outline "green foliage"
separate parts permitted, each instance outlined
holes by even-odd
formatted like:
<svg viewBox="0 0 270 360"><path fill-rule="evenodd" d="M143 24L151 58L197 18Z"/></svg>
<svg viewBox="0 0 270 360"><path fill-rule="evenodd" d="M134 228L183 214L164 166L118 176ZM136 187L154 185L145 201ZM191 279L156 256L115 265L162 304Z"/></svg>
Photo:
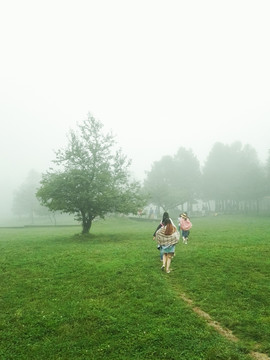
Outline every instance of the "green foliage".
<svg viewBox="0 0 270 360"><path fill-rule="evenodd" d="M225 145L221 143L216 143L213 147L210 153L203 169L203 189L204 197L207 199L211 198L217 200L233 200L237 201L244 200L251 200L258 199L265 195L265 182L263 170L260 164L255 150L251 147L247 145L242 147L241 143L237 142L230 145Z"/></svg>
<svg viewBox="0 0 270 360"><path fill-rule="evenodd" d="M37 196L43 204L53 211L58 210L70 214L74 214L77 220L82 222L83 229L83 233L88 233L91 227L93 220L98 216L103 218L107 213L114 212L118 212L126 214L131 213L136 213L138 209L144 205L144 201L140 193L140 184L136 181L131 181L128 170L130 163L122 153L118 150L113 151L115 143L112 134L102 134L102 124L90 115L79 127L79 135L71 130L69 141L67 148L57 151L55 163L58 168L57 171L53 169L44 174L41 182L41 186L37 193Z"/></svg>
<svg viewBox="0 0 270 360"><path fill-rule="evenodd" d="M215 209L218 212L258 212L260 207L259 202L265 197L270 195L269 157L267 164L265 167L259 162L256 151L249 145L242 146L241 142L235 142L230 145L226 145L221 143L216 143L210 152L206 162L201 171L199 162L190 149L189 151L181 146L175 156L164 156L160 160L153 163L151 170L147 174L144 184L144 190L149 196L151 203L171 212L186 202L189 208L192 203L202 199L206 202L210 200L215 200L216 204Z"/></svg>
<svg viewBox="0 0 270 360"><path fill-rule="evenodd" d="M40 174L34 170L31 170L28 175L25 181L21 184L20 188L16 190L14 194L13 205L13 210L14 214L19 215L27 215L31 219L31 223L33 224L35 215L49 215L49 210L45 207L40 205L40 204L36 197L36 192L41 178L41 174Z"/></svg>
<svg viewBox="0 0 270 360"><path fill-rule="evenodd" d="M56 228L0 229L1 298L0 359L65 359L166 360L170 359L193 360L249 360L248 353L253 349L270 354L269 342L270 330L269 318L270 314L269 261L269 219L225 217L194 218L189 246L178 244L172 264L173 271L168 275L160 271L159 253L151 236L157 223L134 221L122 218L95 221L91 235L91 241L83 235L73 235L75 228ZM239 343L233 343L224 338L207 325L180 297L183 292L196 304L224 327L230 328L239 339Z"/></svg>
<svg viewBox="0 0 270 360"><path fill-rule="evenodd" d="M266 185L265 183L266 188L266 192L269 196L270 192L270 149L268 152L268 156L265 169L266 175Z"/></svg>
<svg viewBox="0 0 270 360"><path fill-rule="evenodd" d="M154 204L163 208L164 211L172 209L188 201L192 202L198 193L200 186L200 171L199 162L192 152L184 149L185 148L180 148L174 157L168 156L164 156L160 161L154 162L151 171L148 172L147 177L144 183L144 189L150 196L150 201Z"/></svg>

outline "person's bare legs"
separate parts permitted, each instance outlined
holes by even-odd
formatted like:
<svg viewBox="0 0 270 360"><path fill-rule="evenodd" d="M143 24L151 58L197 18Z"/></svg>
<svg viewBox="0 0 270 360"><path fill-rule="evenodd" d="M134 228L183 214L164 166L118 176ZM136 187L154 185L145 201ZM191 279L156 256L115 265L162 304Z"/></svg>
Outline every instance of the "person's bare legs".
<svg viewBox="0 0 270 360"><path fill-rule="evenodd" d="M170 267L172 255L170 252L167 256L166 271L168 274L170 271Z"/></svg>

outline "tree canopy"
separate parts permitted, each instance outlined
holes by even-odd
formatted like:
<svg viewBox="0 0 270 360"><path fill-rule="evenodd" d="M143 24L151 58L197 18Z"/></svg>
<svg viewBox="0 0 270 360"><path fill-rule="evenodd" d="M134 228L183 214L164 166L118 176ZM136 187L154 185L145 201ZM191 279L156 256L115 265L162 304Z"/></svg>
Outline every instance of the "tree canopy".
<svg viewBox="0 0 270 360"><path fill-rule="evenodd" d="M42 176L41 185L37 192L37 196L43 205L47 206L51 210L58 210L65 213L74 214L76 219L82 223L82 233L89 233L93 220L97 217L104 218L106 214L113 212L128 214L129 213L137 213L138 209L144 206L144 201L140 191L141 189L139 182L131 179L129 171L130 161L122 153L121 149L116 149L116 143L114 137L111 133L104 133L102 123L94 118L91 114L88 114L88 118L78 125L78 132L70 130L68 145L65 149L61 149L56 152L56 158L54 161L56 167L49 170Z"/></svg>
<svg viewBox="0 0 270 360"><path fill-rule="evenodd" d="M173 209L179 205L181 205L186 202L190 201L192 202L196 194L199 190L200 180L200 171L199 162L191 150L187 150L182 147L181 146L175 156L163 156L160 161L154 162L151 169L147 174L144 184L145 191L149 194L150 200L153 204L162 207L164 211L166 210Z"/></svg>
<svg viewBox="0 0 270 360"><path fill-rule="evenodd" d="M223 211L227 207L226 203L230 203L229 207L233 206L237 211L240 200L245 202L257 200L265 195L265 180L264 171L258 159L256 151L249 145L242 146L241 142L236 142L229 145L218 143L214 144L203 169L203 193L205 199L214 199L219 203Z"/></svg>

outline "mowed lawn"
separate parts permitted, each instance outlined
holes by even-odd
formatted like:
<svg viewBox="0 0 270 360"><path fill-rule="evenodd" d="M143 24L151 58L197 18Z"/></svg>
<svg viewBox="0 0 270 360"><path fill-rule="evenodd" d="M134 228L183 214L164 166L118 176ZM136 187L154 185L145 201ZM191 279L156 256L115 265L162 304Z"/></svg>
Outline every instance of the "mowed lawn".
<svg viewBox="0 0 270 360"><path fill-rule="evenodd" d="M90 237L80 236L80 227L0 228L0 286L0 359L115 359L156 360L251 359L250 354L252 350L270 355L270 225L270 218L250 217L217 216L191 219L193 223L189 244L185 245L180 242L176 248L176 255L172 262L172 273L162 273L158 250L152 236L158 221L138 221L119 217L94 222ZM193 301L193 305L207 313L224 328L230 329L239 340L234 342L221 335L193 310L191 306L182 299L183 294Z"/></svg>

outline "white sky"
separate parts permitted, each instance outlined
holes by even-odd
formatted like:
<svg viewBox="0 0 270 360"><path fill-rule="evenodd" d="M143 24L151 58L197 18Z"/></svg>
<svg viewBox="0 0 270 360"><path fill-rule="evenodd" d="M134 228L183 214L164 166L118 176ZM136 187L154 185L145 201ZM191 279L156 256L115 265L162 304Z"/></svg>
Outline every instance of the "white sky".
<svg viewBox="0 0 270 360"><path fill-rule="evenodd" d="M55 157L53 151L66 145L66 136L70 128L74 129L90 112L103 123L107 131L112 129L119 146L132 161L132 170L138 179L143 179L153 162L168 154L173 156L181 145L193 151L202 165L215 142L231 143L237 140L251 145L256 149L261 160L266 160L270 146L270 1L266 0L111 0L0 0L0 120L1 187L0 204L9 204L12 193L25 179L32 168L41 172L46 171Z"/></svg>

